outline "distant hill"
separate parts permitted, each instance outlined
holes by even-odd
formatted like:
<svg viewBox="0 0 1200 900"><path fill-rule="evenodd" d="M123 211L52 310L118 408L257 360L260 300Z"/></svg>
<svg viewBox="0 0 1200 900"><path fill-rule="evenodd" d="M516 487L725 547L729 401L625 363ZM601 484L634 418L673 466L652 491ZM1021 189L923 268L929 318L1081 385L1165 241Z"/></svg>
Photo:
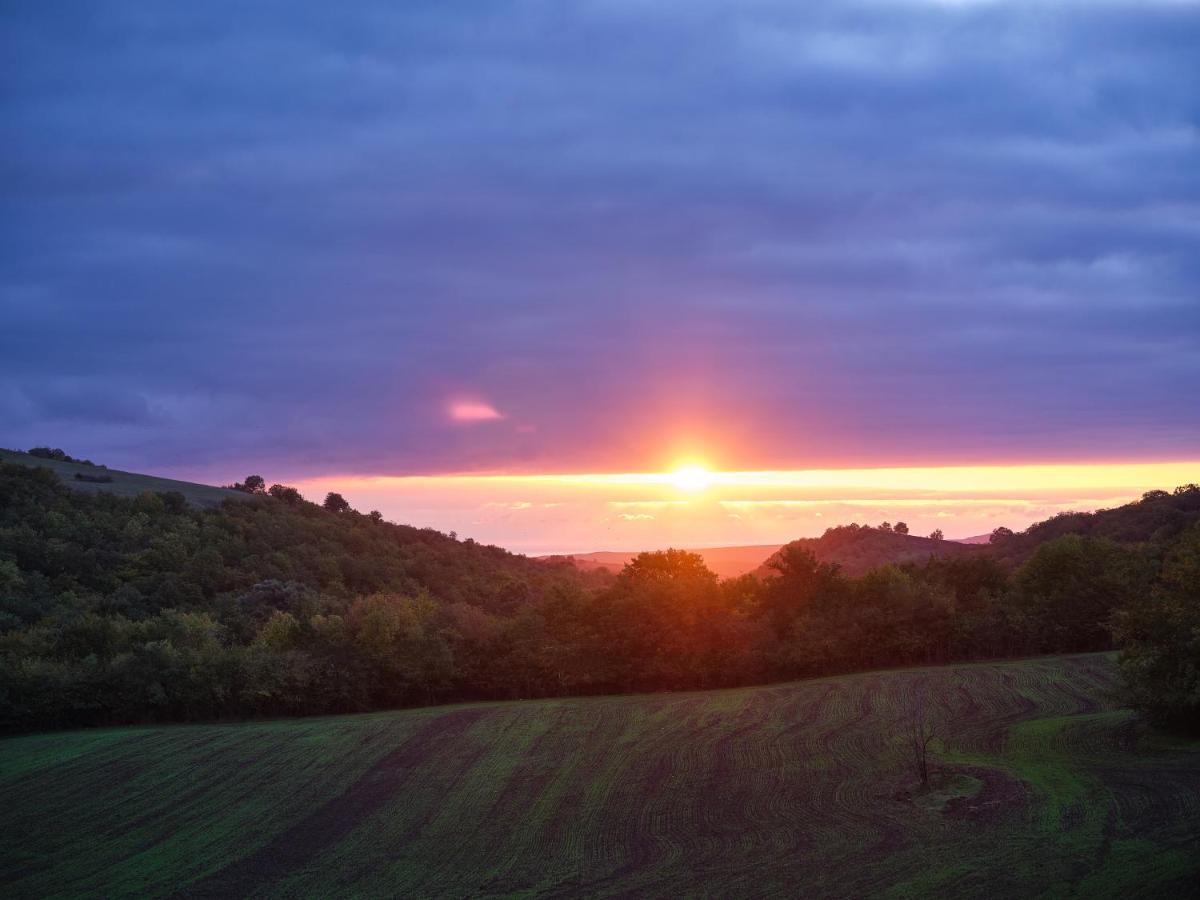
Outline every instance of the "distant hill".
<svg viewBox="0 0 1200 900"><path fill-rule="evenodd" d="M991 533L961 538L951 539L956 543L971 545L989 544L991 539Z"/></svg>
<svg viewBox="0 0 1200 900"><path fill-rule="evenodd" d="M707 567L722 578L731 578L754 571L783 546L779 544L710 548L690 549L703 558ZM617 573L641 551L599 551L567 556L546 556L538 558L548 561L570 561L583 571L604 570Z"/></svg>
<svg viewBox="0 0 1200 900"><path fill-rule="evenodd" d="M804 538L791 542L788 546L798 545L809 549L820 562L838 564L847 575L859 576L876 567L888 564L923 563L930 559L978 553L979 549L962 543L893 532L865 526L852 525L830 528L820 538ZM768 560L754 572L761 577L771 577L775 574Z"/></svg>
<svg viewBox="0 0 1200 900"><path fill-rule="evenodd" d="M839 527L828 530L822 537L799 539L793 542L810 548L821 562L838 563L848 575L860 575L872 568L889 563L923 562L932 557L943 557L980 551L977 547L964 542L933 539L866 528ZM732 578L749 573L768 578L775 573L766 564L784 545L769 544L711 548L689 549L703 558L707 567L722 578ZM569 561L583 571L607 571L616 573L637 556L639 551L601 551L567 556L539 557L547 561Z"/></svg>
<svg viewBox="0 0 1200 900"><path fill-rule="evenodd" d="M83 462L71 462L37 456L22 452L0 449L0 462L50 469L58 475L64 485L72 489L93 493L112 493L120 496L135 497L145 492L177 492L182 494L190 504L200 507L217 507L226 500L248 500L250 495L238 491L207 485L141 474L131 473Z"/></svg>

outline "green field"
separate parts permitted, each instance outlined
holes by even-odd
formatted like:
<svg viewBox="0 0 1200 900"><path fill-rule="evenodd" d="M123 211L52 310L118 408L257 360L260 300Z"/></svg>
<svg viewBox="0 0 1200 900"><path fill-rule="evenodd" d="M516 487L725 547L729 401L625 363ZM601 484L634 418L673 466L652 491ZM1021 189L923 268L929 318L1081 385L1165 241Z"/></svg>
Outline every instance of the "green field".
<svg viewBox="0 0 1200 900"><path fill-rule="evenodd" d="M465 896L469 895L956 896L1192 896L1200 879L1200 745L1145 733L1110 699L1116 676L1107 656L1085 656L872 673L765 687L696 693L462 705L356 716L224 725L127 728L17 737L0 742L0 893L7 897L81 896ZM939 770L932 790L919 790L903 747L904 724L917 697L926 697L945 735L933 753Z"/></svg>
<svg viewBox="0 0 1200 900"><path fill-rule="evenodd" d="M50 469L58 475L64 485L76 490L97 493L112 493L120 496L135 497L145 492L180 492L193 506L214 507L229 499L238 500L250 499L246 493L208 485L110 469L104 466L93 466L32 456L26 453L0 449L0 463L16 464ZM113 480L106 482L84 481L77 479L76 474L91 478L108 476Z"/></svg>

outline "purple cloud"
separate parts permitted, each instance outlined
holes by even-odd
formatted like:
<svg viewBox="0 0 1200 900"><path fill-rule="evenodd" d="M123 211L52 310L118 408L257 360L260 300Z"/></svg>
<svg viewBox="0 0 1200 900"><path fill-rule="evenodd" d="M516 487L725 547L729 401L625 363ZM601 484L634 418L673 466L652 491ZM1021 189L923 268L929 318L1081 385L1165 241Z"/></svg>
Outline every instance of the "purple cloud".
<svg viewBox="0 0 1200 900"><path fill-rule="evenodd" d="M115 3L29 5L3 13L4 111L0 128L0 444L50 444L125 467L390 472L649 466L676 443L718 442L737 466L1183 456L1200 445L1193 387L1200 382L1200 61L1200 16L1193 5L1166 3L1063 4L1049 17L1039 4L614 2L568 6L530 2L494 6L364 4L351 17L315 3L154 8ZM482 390L503 401L504 420L456 428L446 403Z"/></svg>

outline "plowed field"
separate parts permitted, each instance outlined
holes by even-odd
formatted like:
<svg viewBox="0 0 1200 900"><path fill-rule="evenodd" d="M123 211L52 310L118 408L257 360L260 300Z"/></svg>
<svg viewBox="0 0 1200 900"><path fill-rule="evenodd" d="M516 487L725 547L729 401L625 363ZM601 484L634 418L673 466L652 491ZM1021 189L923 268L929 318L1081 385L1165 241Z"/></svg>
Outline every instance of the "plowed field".
<svg viewBox="0 0 1200 900"><path fill-rule="evenodd" d="M1087 656L872 673L757 688L697 693L464 705L369 715L224 725L129 728L18 737L0 741L0 896L276 896L683 895L845 897L1194 896L1200 880L1200 745L1146 733L1111 698L1116 676L1107 656ZM924 703L938 728L932 787L921 789L903 741L916 703Z"/></svg>

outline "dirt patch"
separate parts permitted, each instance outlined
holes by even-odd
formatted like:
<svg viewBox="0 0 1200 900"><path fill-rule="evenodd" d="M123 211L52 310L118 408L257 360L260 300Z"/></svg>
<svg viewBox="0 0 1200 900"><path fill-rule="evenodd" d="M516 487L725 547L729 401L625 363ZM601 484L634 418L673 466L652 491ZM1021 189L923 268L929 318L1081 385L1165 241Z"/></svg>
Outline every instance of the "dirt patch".
<svg viewBox="0 0 1200 900"><path fill-rule="evenodd" d="M1000 770L978 767L960 767L954 770L959 774L967 776L982 783L974 796L962 796L948 800L943 809L943 815L952 819L987 824L995 824L1009 818L1016 812L1025 808L1029 802L1029 791L1024 782Z"/></svg>
<svg viewBox="0 0 1200 900"><path fill-rule="evenodd" d="M431 757L436 758L443 747L453 743L484 713L481 709L464 709L437 718L398 748L379 760L342 794L334 798L279 834L263 847L176 894L179 898L219 898L248 895L260 887L283 878L302 868L325 849L337 844L394 796L410 771Z"/></svg>

